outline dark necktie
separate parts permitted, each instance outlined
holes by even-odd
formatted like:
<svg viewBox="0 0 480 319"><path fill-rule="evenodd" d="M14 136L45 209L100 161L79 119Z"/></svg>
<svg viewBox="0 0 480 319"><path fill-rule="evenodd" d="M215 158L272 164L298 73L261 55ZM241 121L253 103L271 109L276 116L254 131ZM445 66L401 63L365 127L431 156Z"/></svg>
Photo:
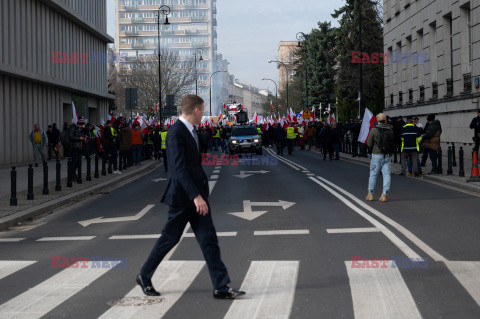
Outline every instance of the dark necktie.
<svg viewBox="0 0 480 319"><path fill-rule="evenodd" d="M194 138L196 143L197 149L199 152L199 142L197 133L195 129L195 127L192 131L193 135Z"/></svg>

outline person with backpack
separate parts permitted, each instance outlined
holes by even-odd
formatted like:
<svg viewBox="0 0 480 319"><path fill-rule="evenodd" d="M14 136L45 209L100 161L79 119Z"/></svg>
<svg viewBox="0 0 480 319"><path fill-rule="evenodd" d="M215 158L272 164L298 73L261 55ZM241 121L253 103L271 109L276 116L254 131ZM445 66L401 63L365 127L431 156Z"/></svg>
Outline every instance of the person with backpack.
<svg viewBox="0 0 480 319"><path fill-rule="evenodd" d="M370 168L370 172L368 188L368 193L366 199L368 201L374 201L374 192L377 178L381 170L383 177L383 191L379 201L386 202L391 182L391 175L390 164L391 156L395 150L395 139L393 131L393 127L391 124L387 124L387 119L384 113L379 113L376 117L378 123L372 128L368 137L367 142L368 147L371 149L372 153Z"/></svg>

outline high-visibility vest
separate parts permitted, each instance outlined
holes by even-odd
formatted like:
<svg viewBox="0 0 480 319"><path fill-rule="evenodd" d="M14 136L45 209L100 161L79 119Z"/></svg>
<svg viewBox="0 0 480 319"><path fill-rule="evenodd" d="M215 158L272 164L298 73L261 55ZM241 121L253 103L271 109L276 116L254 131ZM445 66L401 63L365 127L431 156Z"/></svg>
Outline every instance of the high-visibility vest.
<svg viewBox="0 0 480 319"><path fill-rule="evenodd" d="M220 138L220 130L218 129L217 128L216 133L213 137L214 138Z"/></svg>
<svg viewBox="0 0 480 319"><path fill-rule="evenodd" d="M114 128L112 127L110 127L111 131L111 134L113 138L113 142L116 142L116 137L114 135L116 132Z"/></svg>
<svg viewBox="0 0 480 319"><path fill-rule="evenodd" d="M259 127L257 127L257 131L260 135L261 133L261 128Z"/></svg>
<svg viewBox="0 0 480 319"><path fill-rule="evenodd" d="M166 148L166 139L168 131L162 131L161 134L161 140L162 138L161 145L161 149L165 150Z"/></svg>
<svg viewBox="0 0 480 319"><path fill-rule="evenodd" d="M290 127L292 126L288 127L287 128L287 139L295 139L296 137L296 135L294 131L294 127Z"/></svg>

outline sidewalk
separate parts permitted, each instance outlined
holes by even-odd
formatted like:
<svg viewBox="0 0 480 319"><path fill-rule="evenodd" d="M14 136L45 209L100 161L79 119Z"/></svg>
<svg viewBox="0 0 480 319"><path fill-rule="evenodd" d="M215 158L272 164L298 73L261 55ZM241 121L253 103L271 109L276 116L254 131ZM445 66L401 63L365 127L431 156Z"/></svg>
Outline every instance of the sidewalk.
<svg viewBox="0 0 480 319"><path fill-rule="evenodd" d="M458 152L457 154L457 167L452 167L453 175L447 175L448 160L448 156L442 156L442 166L443 172L442 174L428 175L432 168L430 159L428 159L425 167L421 167L425 174L419 178L436 182L474 192L480 194L480 183L467 183L468 178L469 180L472 165L471 160L465 160L464 165L465 177L459 177L459 165ZM340 153L341 159L369 165L370 161L370 155L368 158L362 157L352 157L350 154ZM391 162L391 170L392 174L399 174L401 171L401 167L400 163L395 163ZM408 173L408 167L407 169L407 175Z"/></svg>
<svg viewBox="0 0 480 319"><path fill-rule="evenodd" d="M83 164L82 171L83 184L78 184L73 181L73 187L69 188L65 185L67 184L66 161L62 161L62 170L61 191L55 191L55 162L49 162L49 195L43 195L43 168L40 166L34 169L34 200L27 200L27 167L22 167L17 174L17 196L18 206L10 206L10 169L4 169L0 170L0 181L1 185L0 202L0 231L24 221L30 220L43 214L48 213L59 207L65 207L66 204L77 202L92 195L111 190L125 180L137 178L149 172L162 164L158 161L150 160L142 162L142 166L136 166L130 167L122 172L122 175L107 174L106 176L101 176L101 164L99 169L100 173L99 178L94 178L94 164L92 161L92 181L86 181L86 163Z"/></svg>

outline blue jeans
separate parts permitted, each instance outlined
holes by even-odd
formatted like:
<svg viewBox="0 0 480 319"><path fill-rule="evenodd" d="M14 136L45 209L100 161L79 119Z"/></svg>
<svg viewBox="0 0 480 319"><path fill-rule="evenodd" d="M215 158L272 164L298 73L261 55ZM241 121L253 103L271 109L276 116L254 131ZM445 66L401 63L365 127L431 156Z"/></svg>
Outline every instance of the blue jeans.
<svg viewBox="0 0 480 319"><path fill-rule="evenodd" d="M340 148L339 143L334 143L333 146L335 154L335 158L338 159L339 159L339 152Z"/></svg>
<svg viewBox="0 0 480 319"><path fill-rule="evenodd" d="M369 193L374 193L377 178L381 170L383 177L383 193L388 194L390 188L391 182L390 161L391 157L377 154L372 154L370 168L370 173L368 189Z"/></svg>
<svg viewBox="0 0 480 319"><path fill-rule="evenodd" d="M132 147L132 151L133 163L135 164L139 164L141 160L142 145L133 145Z"/></svg>
<svg viewBox="0 0 480 319"><path fill-rule="evenodd" d="M412 172L413 168L413 164L411 159L409 158L408 157L407 163L408 171L411 172ZM420 160L418 157L417 160L418 173L422 173L421 164Z"/></svg>

